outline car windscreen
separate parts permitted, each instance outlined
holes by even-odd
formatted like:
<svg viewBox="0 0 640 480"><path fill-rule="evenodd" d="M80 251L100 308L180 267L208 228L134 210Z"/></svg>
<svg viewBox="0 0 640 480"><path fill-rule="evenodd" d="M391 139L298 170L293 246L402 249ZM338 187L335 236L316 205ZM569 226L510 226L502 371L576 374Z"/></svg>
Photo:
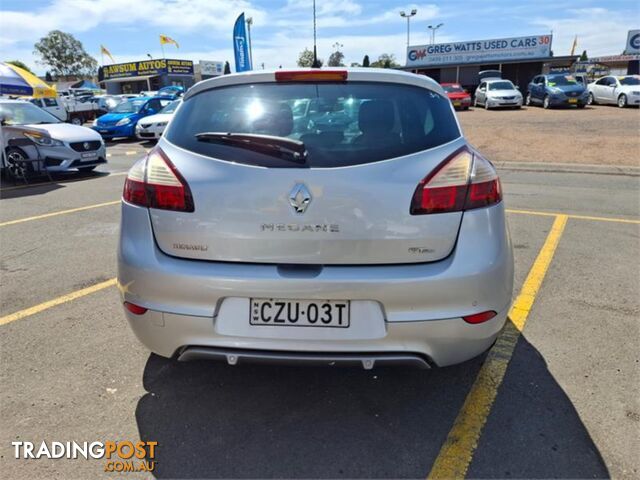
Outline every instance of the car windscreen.
<svg viewBox="0 0 640 480"><path fill-rule="evenodd" d="M159 113L164 114L174 113L181 101L177 100L179 101L174 101L170 103L163 108L161 109Z"/></svg>
<svg viewBox="0 0 640 480"><path fill-rule="evenodd" d="M621 85L632 86L636 85L640 85L640 78L631 76L626 76L628 77L619 77L619 81Z"/></svg>
<svg viewBox="0 0 640 480"><path fill-rule="evenodd" d="M60 123L59 119L46 111L28 102L8 102L6 103L0 103L0 118L3 118L6 125L17 125L40 124Z"/></svg>
<svg viewBox="0 0 640 480"><path fill-rule="evenodd" d="M453 93L464 92L464 90L461 86L455 85L449 85L441 87L448 93Z"/></svg>
<svg viewBox="0 0 640 480"><path fill-rule="evenodd" d="M137 113L147 101L143 100L128 100L117 105L112 111L112 113Z"/></svg>
<svg viewBox="0 0 640 480"><path fill-rule="evenodd" d="M513 90L514 88L513 84L511 82L505 81L501 81L497 82L493 82L488 84L488 89L491 90Z"/></svg>
<svg viewBox="0 0 640 480"><path fill-rule="evenodd" d="M547 82L548 86L560 86L577 85L577 82L574 77L570 76L552 76L547 78Z"/></svg>
<svg viewBox="0 0 640 480"><path fill-rule="evenodd" d="M217 142L199 141L196 135L208 132L269 135L303 142L307 152L305 166L326 168L369 163L415 153L441 145L460 137L460 132L448 99L430 90L408 85L372 82L349 82L345 83L265 83L237 85L206 90L184 101L165 135L166 139L176 145L196 153L232 162L254 165L292 168L292 164L264 153Z"/></svg>

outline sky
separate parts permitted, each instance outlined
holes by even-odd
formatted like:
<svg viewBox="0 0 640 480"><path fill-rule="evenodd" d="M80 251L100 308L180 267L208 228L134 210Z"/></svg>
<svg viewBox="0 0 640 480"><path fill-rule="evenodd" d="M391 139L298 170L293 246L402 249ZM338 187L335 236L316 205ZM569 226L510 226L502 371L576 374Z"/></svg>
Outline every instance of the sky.
<svg viewBox="0 0 640 480"><path fill-rule="evenodd" d="M233 69L232 28L236 17L242 12L253 18L252 35L254 67L274 68L295 66L299 51L313 46L312 15L312 0L0 0L0 60L22 60L39 75L47 69L38 63L32 46L49 31L57 29L72 34L83 43L84 49L101 63L100 45L104 45L112 54L117 63L146 59L148 53L154 58L162 58L159 35L167 35L179 42L179 49L165 44L165 58L230 61ZM555 55L568 55L576 35L578 52L585 50L592 56L620 54L624 48L628 30L640 28L640 3L636 0L535 0L528 2L508 0L453 0L425 3L411 3L393 0L317 0L317 28L319 57L327 59L337 42L345 55L345 63L361 62L365 53L373 60L383 53L391 53L404 65L406 57L407 21L398 14L415 8L418 12L411 20L411 45L429 44L428 25L444 24L437 32L436 43L543 34L553 31L553 50Z"/></svg>

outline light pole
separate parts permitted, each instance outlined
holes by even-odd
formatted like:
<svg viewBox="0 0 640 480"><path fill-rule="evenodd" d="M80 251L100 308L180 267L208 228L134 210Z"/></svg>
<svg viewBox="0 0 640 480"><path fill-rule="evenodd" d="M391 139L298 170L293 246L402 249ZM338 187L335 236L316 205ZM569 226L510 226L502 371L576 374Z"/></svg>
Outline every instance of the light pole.
<svg viewBox="0 0 640 480"><path fill-rule="evenodd" d="M246 19L246 22L248 30L249 51L249 52L251 68L253 69L252 49L251 32L251 25L253 24L253 20L251 16Z"/></svg>
<svg viewBox="0 0 640 480"><path fill-rule="evenodd" d="M412 9L408 15L405 11L400 11L400 16L407 19L407 47L409 46L410 42L410 19L417 14L417 10L416 9Z"/></svg>
<svg viewBox="0 0 640 480"><path fill-rule="evenodd" d="M435 44L435 37L436 31L444 25L443 23L438 23L440 24L434 26L429 24L428 29L432 30L431 31L431 43L432 45Z"/></svg>

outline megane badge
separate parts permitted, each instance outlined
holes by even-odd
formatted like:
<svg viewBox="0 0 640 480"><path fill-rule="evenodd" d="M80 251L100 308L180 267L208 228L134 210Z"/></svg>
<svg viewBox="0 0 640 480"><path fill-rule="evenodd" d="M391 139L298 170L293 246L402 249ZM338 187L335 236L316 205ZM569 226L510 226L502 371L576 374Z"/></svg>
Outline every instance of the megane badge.
<svg viewBox="0 0 640 480"><path fill-rule="evenodd" d="M312 197L309 191L305 185L300 183L295 185L291 192L289 196L289 203L293 208L295 212L299 214L303 214L306 210L311 201Z"/></svg>

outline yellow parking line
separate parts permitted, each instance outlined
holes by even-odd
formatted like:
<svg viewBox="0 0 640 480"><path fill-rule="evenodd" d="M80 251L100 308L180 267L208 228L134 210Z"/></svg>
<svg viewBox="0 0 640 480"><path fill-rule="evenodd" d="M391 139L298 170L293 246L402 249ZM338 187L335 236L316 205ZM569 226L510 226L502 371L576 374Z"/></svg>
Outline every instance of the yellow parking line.
<svg viewBox="0 0 640 480"><path fill-rule="evenodd" d="M68 214L86 210L98 208L106 206L115 205L120 203L120 199L116 201L114 201L96 204L65 210L29 217L8 221L0 223L0 227L2 227L22 223L37 220Z"/></svg>
<svg viewBox="0 0 640 480"><path fill-rule="evenodd" d="M509 312L509 319L488 355L437 457L427 478L442 479L464 478L476 450L481 433L491 409L520 335L553 257L565 227L568 215L558 215L525 281L521 291Z"/></svg>
<svg viewBox="0 0 640 480"><path fill-rule="evenodd" d="M548 212L524 210L506 209L507 213L523 214L530 215L545 216L556 217L560 215L565 215L571 219L575 219L599 221L612 222L636 224L640 224L640 220L634 219L628 219L612 217L590 216L586 215L570 214L565 214L558 212Z"/></svg>
<svg viewBox="0 0 640 480"><path fill-rule="evenodd" d="M75 291L70 293L42 303L32 307L1 317L0 318L0 325L5 325L12 322L41 312L51 308L74 300L115 285L117 280L113 277L112 279L102 282L80 290Z"/></svg>

